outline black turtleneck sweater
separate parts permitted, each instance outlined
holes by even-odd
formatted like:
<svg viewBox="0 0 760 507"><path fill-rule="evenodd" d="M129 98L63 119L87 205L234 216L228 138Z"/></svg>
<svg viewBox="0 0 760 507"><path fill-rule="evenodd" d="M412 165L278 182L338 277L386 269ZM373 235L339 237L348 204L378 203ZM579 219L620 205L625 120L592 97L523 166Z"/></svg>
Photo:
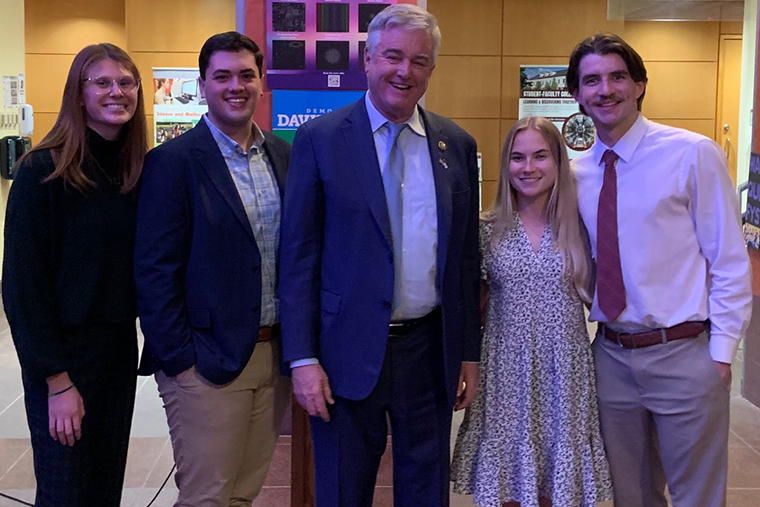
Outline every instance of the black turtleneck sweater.
<svg viewBox="0 0 760 507"><path fill-rule="evenodd" d="M133 256L135 225L135 195L119 193L118 164L123 142L106 140L88 128L87 139L90 155L83 164L84 173L97 184L83 192L64 184L61 178L43 182L54 170L54 163L49 150L34 152L20 167L10 190L6 215L2 286L3 303L24 374L31 378L42 379L64 371L69 371L92 359L92 349L110 348L117 344L101 343L97 344L79 343L73 338L82 327L103 324L131 324L136 320L136 307L133 274Z"/></svg>

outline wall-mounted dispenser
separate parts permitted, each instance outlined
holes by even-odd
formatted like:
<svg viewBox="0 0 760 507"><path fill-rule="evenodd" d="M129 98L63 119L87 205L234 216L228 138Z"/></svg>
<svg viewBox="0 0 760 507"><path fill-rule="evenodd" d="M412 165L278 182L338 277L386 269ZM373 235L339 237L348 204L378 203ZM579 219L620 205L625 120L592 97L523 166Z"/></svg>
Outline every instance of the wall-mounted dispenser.
<svg viewBox="0 0 760 507"><path fill-rule="evenodd" d="M13 179L16 162L31 148L31 139L23 136L8 136L0 139L0 176L5 179Z"/></svg>

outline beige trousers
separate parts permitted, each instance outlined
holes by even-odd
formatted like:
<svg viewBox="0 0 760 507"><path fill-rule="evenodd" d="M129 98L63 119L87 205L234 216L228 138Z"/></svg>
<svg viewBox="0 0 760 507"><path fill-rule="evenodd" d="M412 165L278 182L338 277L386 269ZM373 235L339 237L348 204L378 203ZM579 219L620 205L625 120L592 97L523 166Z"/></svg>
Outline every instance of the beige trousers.
<svg viewBox="0 0 760 507"><path fill-rule="evenodd" d="M186 374L169 378L161 372L156 373L156 379L167 417L177 470L175 480L180 493L174 507L249 507L262 488L273 454L282 420L290 398L290 380L279 373L279 346L277 341L258 342L250 360L238 378L225 385L215 385L198 374L194 367Z"/></svg>

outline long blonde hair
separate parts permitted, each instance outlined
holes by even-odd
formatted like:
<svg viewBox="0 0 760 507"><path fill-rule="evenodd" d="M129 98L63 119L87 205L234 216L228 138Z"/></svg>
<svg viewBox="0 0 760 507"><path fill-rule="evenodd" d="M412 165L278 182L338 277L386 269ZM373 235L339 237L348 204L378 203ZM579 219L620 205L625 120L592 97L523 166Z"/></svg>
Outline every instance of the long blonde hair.
<svg viewBox="0 0 760 507"><path fill-rule="evenodd" d="M504 142L501 153L501 168L497 193L493 205L482 215L482 220L492 225L491 241L489 248L493 247L512 224L517 207L514 191L509 179L509 164L515 138L520 133L529 129L539 132L547 143L553 159L557 167L557 177L546 205L545 215L551 228L553 241L563 257L565 272L569 274L582 300L587 303L592 300L593 295L589 286L590 274L590 255L588 249L587 233L581 223L578 206L575 180L571 172L569 161L563 137L555 126L547 119L540 117L526 117L517 121L510 130Z"/></svg>
<svg viewBox="0 0 760 507"><path fill-rule="evenodd" d="M75 57L70 68L64 89L61 108L54 126L38 145L24 156L29 156L35 151L47 149L51 151L55 165L55 170L45 181L61 178L65 183L82 192L95 185L85 174L81 166L89 151L86 140L86 129L87 119L83 104L83 83L89 68L102 60L111 59L124 67L139 81L140 75L136 65L125 51L109 43L101 43L84 47ZM147 131L142 86L137 89L137 103L133 117L123 125L122 137L124 141L120 161L119 173L122 183L120 191L125 194L136 186L140 176L144 157L147 151Z"/></svg>

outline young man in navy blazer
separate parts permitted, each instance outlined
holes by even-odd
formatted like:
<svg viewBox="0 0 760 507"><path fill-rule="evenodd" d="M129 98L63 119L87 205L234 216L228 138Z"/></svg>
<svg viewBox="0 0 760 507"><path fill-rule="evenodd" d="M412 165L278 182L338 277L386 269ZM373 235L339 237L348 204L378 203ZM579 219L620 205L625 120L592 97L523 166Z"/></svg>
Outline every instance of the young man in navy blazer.
<svg viewBox="0 0 760 507"><path fill-rule="evenodd" d="M417 107L434 68L441 35L434 17L416 6L398 4L377 14L369 28L365 59L369 93L354 104L303 124L296 135L285 199L281 242L280 287L283 330L283 358L291 368L296 398L310 414L315 456L316 499L318 506L370 507L380 459L387 445L387 417L391 421L393 441L394 503L397 507L448 506L449 445L452 409L467 407L475 395L479 354L478 290L479 285L477 153L475 140L451 121Z"/></svg>
<svg viewBox="0 0 760 507"><path fill-rule="evenodd" d="M177 469L178 507L225 506L250 506L264 482L289 396L290 382L280 374L279 311L276 280L281 198L291 148L286 142L262 130L251 120L262 91L262 53L253 41L235 31L212 36L202 47L199 58L201 92L208 104L208 112L191 131L151 151L146 158L139 198L135 263L139 315L146 342L140 371L155 375L167 415Z"/></svg>

